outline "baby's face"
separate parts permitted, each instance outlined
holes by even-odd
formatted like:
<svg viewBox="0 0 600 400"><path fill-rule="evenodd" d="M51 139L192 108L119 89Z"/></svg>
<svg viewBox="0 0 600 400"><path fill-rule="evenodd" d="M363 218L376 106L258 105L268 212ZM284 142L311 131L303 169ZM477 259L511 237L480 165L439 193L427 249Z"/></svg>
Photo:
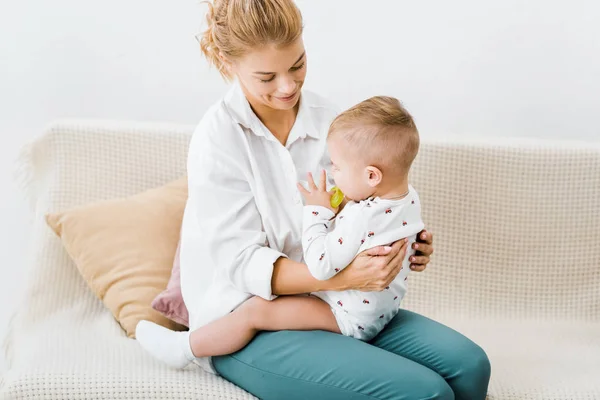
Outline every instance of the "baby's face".
<svg viewBox="0 0 600 400"><path fill-rule="evenodd" d="M357 153L357 152L349 148L349 144L340 137L342 135L337 135L332 138L328 139L328 150L332 162L331 173L336 184L349 200L358 201L363 200L369 197L373 194L374 190L368 183L368 173L366 169L368 167Z"/></svg>

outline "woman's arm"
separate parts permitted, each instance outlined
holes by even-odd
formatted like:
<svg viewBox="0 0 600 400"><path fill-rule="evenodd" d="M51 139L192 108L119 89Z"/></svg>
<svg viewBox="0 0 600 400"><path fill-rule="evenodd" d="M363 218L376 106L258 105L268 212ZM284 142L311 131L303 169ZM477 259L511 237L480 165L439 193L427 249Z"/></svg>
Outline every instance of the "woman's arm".
<svg viewBox="0 0 600 400"><path fill-rule="evenodd" d="M337 282L332 279L325 281L320 281L313 277L305 264L281 257L274 264L271 285L273 295L290 295L314 292L328 290L345 290L339 281Z"/></svg>
<svg viewBox="0 0 600 400"><path fill-rule="evenodd" d="M378 246L360 254L342 271L330 279L324 281L315 279L310 272L307 265L282 257L275 261L271 281L271 290L273 295L293 295L327 290L336 291L341 291L353 289L366 291L383 290L398 274L401 263L393 262L398 259L403 260L406 250L406 242L401 240L397 242L391 247Z"/></svg>
<svg viewBox="0 0 600 400"><path fill-rule="evenodd" d="M382 290L396 277L402 264L406 250L405 241L400 240L391 247L378 246L359 254L349 266L331 279L324 281L319 281L312 276L306 265L282 257L275 261L271 283L272 293L276 295L289 295L328 290L339 291L353 289L357 290L370 291ZM429 232L424 230L419 235L419 240L415 262L411 259L411 270L419 272L423 271L429 262L430 256L433 252L433 235Z"/></svg>
<svg viewBox="0 0 600 400"><path fill-rule="evenodd" d="M239 291L253 294L269 300L273 298L271 291L272 267L278 258L286 256L282 253L268 246L267 236L262 227L262 220L250 185L247 160L243 152L243 147L235 143L235 134L227 131L227 126L222 127L216 134L216 127L212 126L203 119L192 139L188 161L188 202L194 205L187 212L189 217L195 220L194 231L187 236L194 236L203 258L196 261L194 268L204 270L203 276L215 276L215 268L219 269L219 276L229 280Z"/></svg>
<svg viewBox="0 0 600 400"><path fill-rule="evenodd" d="M327 281L319 281L312 276L306 265L284 258L279 258L274 264L271 285L272 293L278 295L289 295L329 290L336 291L352 290L371 291L381 291L393 281L399 272L402 262L406 253L406 240L399 240L390 247L379 246L360 253L345 269Z"/></svg>

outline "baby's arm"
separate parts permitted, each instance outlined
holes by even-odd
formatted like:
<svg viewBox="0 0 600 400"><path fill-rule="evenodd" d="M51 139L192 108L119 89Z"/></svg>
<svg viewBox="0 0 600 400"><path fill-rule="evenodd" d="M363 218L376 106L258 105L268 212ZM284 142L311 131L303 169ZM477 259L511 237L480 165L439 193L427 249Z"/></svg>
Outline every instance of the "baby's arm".
<svg viewBox="0 0 600 400"><path fill-rule="evenodd" d="M353 213L345 213L337 218L335 230L329 232L330 219L335 215L330 209L319 206L305 206L303 213L303 242L304 258L310 272L316 279L323 280L329 279L349 265L355 257L362 243L363 236L365 231L362 225L362 219L354 217Z"/></svg>

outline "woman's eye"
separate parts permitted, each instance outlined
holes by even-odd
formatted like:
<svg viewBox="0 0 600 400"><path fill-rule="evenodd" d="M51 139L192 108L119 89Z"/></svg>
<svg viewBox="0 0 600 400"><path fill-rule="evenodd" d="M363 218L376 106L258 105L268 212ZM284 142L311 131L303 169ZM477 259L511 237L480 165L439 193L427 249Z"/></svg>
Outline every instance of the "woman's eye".
<svg viewBox="0 0 600 400"><path fill-rule="evenodd" d="M272 77L266 80L260 79L259 80L264 83L266 83L270 82L274 80L275 76L273 75Z"/></svg>
<svg viewBox="0 0 600 400"><path fill-rule="evenodd" d="M305 66L305 63L302 63L302 64L296 67L292 67L290 70L293 72L297 71L301 69Z"/></svg>

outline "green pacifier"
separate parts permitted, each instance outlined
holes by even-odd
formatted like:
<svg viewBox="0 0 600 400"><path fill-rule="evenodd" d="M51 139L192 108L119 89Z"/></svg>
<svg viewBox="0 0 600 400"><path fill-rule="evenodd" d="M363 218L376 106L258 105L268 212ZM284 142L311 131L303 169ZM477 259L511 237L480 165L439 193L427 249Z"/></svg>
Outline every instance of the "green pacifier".
<svg viewBox="0 0 600 400"><path fill-rule="evenodd" d="M336 186L335 186L331 189L335 191L330 200L331 207L335 209L339 207L343 201L345 196L341 190Z"/></svg>

